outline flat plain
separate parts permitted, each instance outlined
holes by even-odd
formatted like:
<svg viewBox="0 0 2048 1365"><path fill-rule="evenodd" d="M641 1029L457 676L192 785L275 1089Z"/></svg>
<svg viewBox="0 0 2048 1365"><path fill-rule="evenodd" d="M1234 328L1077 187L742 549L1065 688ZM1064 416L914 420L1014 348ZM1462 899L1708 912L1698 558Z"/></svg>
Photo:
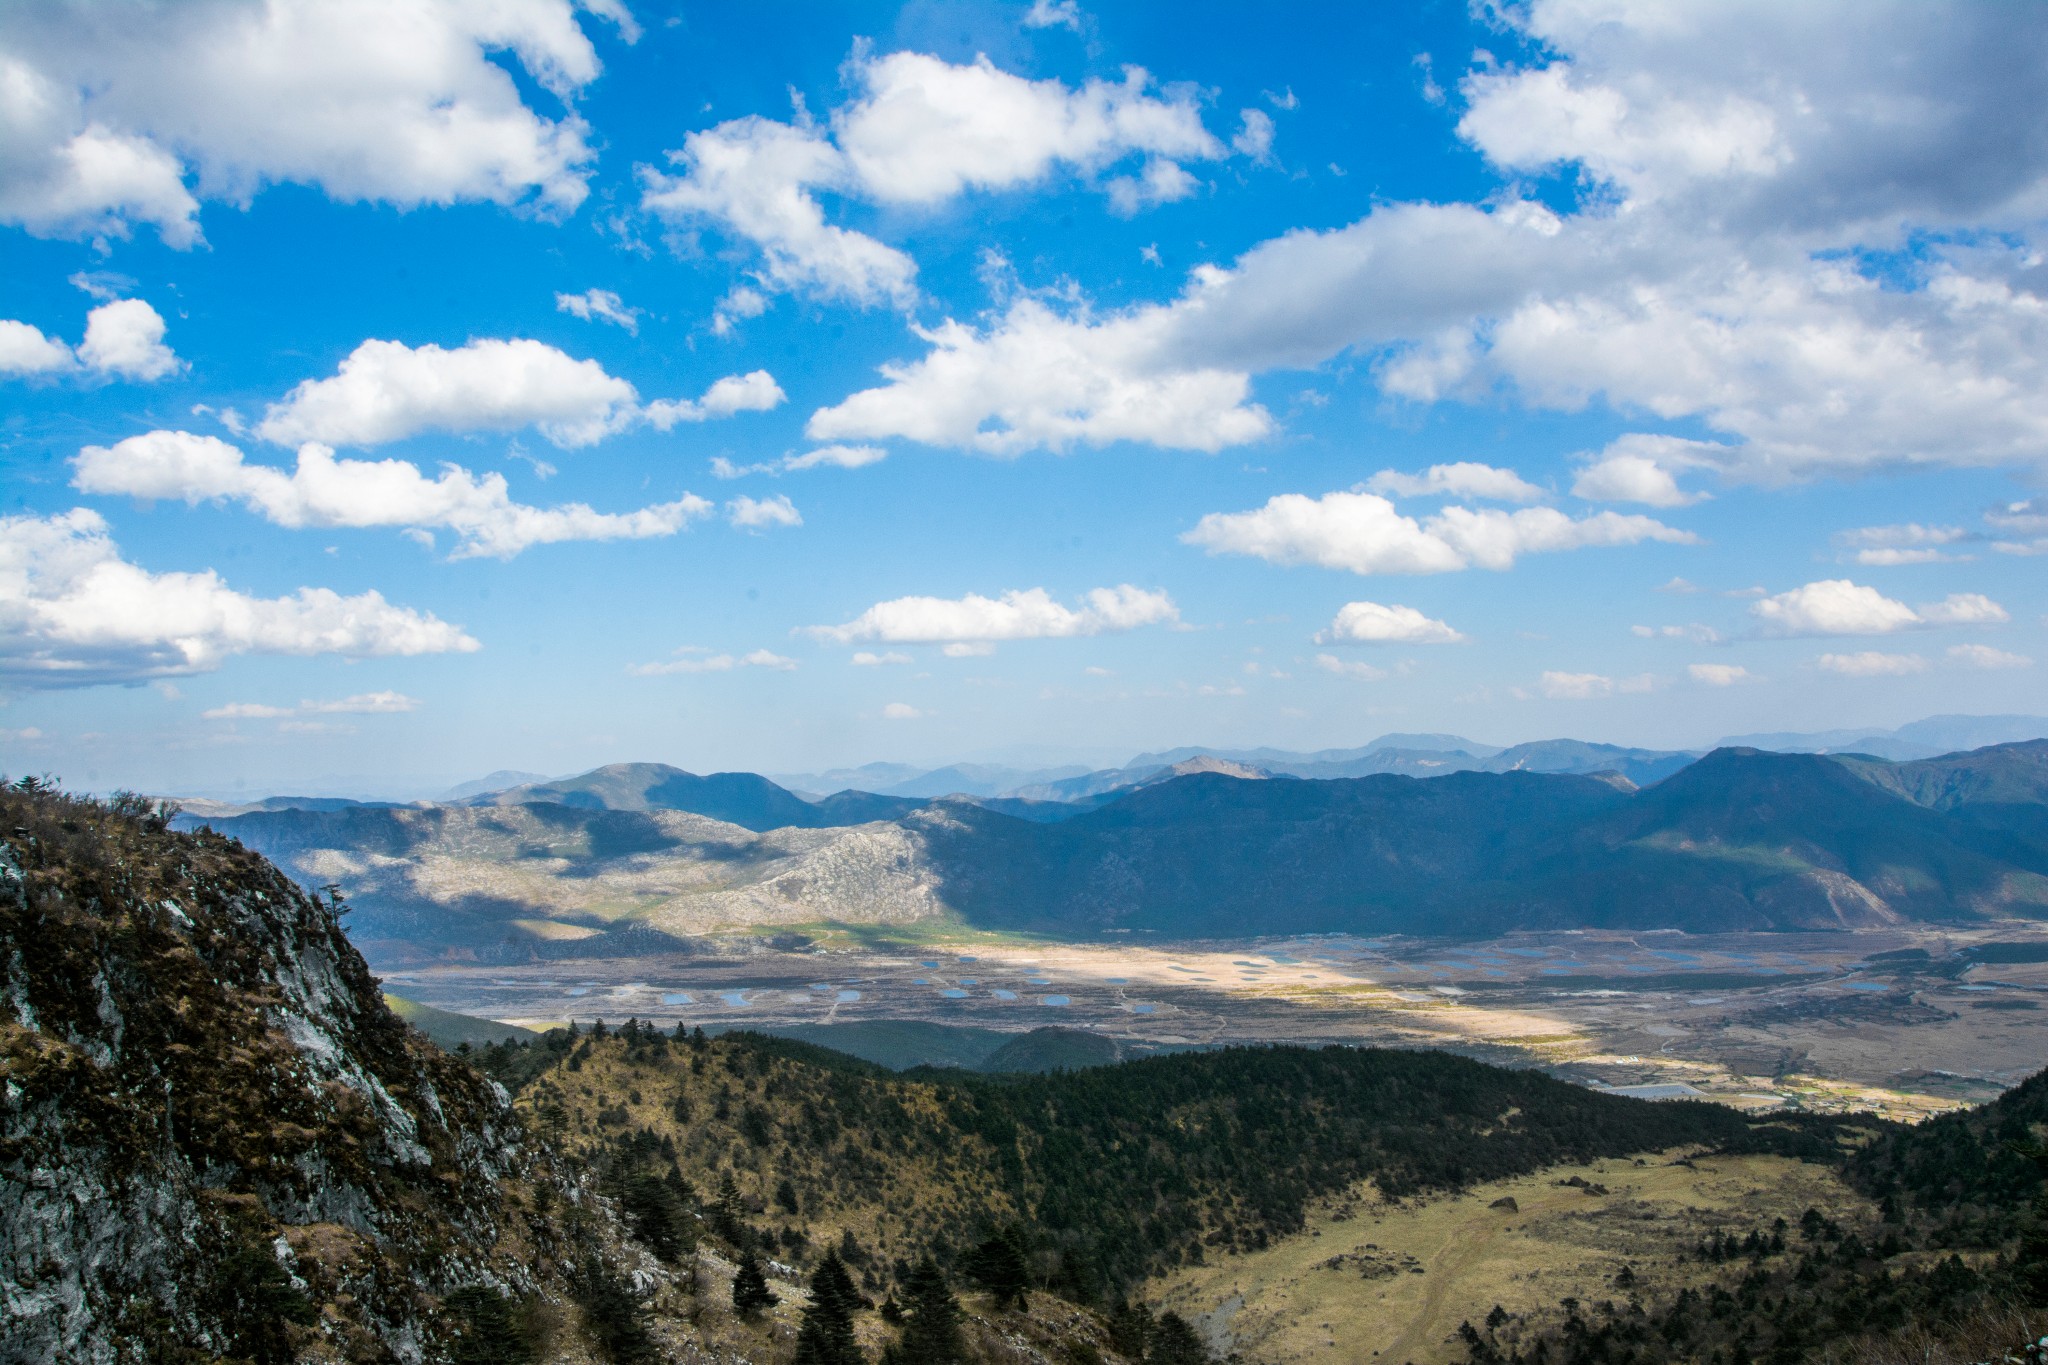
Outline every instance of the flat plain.
<svg viewBox="0 0 2048 1365"><path fill-rule="evenodd" d="M1322 935L1226 942L1171 942L1145 934L1071 943L947 928L928 921L912 926L777 926L776 932L709 938L702 953L543 960L518 965L412 961L384 969L386 990L435 1007L540 1028L603 1017L720 1028L858 1024L905 1019L1016 1032L1052 1025L1095 1032L1136 1050L1285 1042L1444 1048L1609 1086L1682 1086L1742 1107L1783 1105L1914 1117L1989 1098L2039 1068L2048 1044L2048 929L2019 921L1960 930L1909 926L1851 933L1698 935L1589 931L1520 934L1482 942Z"/></svg>

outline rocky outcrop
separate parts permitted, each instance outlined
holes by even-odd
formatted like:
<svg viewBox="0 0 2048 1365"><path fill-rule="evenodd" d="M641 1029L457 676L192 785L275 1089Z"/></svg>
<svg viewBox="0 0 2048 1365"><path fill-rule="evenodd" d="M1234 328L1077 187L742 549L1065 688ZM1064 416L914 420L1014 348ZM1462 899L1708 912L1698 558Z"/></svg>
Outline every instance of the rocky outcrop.
<svg viewBox="0 0 2048 1365"><path fill-rule="evenodd" d="M136 801L102 806L29 785L0 790L0 1360L105 1362L233 1358L419 1361L440 1355L450 1329L442 1300L461 1287L529 1294L561 1279L548 1225L519 1216L519 1201L542 1187L576 1198L574 1187L552 1184L499 1087L413 1033L386 1009L365 964L343 935L335 905L309 895L267 862L221 835L175 833Z"/></svg>

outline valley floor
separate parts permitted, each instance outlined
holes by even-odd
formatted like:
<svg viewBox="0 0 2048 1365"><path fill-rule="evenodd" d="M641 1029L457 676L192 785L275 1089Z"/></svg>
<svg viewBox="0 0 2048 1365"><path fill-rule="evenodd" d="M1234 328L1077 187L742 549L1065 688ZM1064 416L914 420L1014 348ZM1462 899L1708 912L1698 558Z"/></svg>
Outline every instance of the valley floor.
<svg viewBox="0 0 2048 1365"><path fill-rule="evenodd" d="M1770 1231L1778 1217L1795 1229L1807 1207L1847 1221L1869 1215L1868 1204L1825 1168L1773 1157L1699 1157L1677 1152L1559 1168L1476 1187L1461 1195L1387 1204L1366 1186L1312 1208L1306 1231L1264 1249L1181 1270L1153 1284L1147 1296L1201 1325L1213 1347L1273 1365L1308 1360L1373 1365L1460 1365L1469 1355L1457 1332L1464 1321L1480 1327L1496 1304L1517 1321L1509 1331L1562 1320L1561 1298L1626 1300L1636 1278L1667 1291L1708 1281L1718 1268L1697 1258L1696 1247L1713 1234Z"/></svg>
<svg viewBox="0 0 2048 1365"><path fill-rule="evenodd" d="M1134 1050L1284 1041L1443 1047L1495 1061L1534 1065L1588 1084L1684 1086L1736 1106L1871 1110L1906 1119L1986 1099L2042 1066L2048 1044L2048 927L2017 922L1964 930L1918 927L1826 934L1692 935L1587 931L1520 935L1483 942L1322 935L1232 942L1165 942L1146 937L1072 944L964 931L813 928L715 939L706 954L542 961L513 966L412 960L384 975L388 991L441 1008L536 1027L595 1018L765 1028L907 1019L1014 1032L1050 1025L1090 1030Z"/></svg>

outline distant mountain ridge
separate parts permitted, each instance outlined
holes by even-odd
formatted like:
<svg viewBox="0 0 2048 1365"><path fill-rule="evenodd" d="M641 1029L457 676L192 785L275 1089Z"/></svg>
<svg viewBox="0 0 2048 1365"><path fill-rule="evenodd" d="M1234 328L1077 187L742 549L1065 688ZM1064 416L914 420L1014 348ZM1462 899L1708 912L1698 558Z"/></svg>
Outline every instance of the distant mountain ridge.
<svg viewBox="0 0 2048 1365"><path fill-rule="evenodd" d="M1395 774L1317 780L1267 776L1238 763L1190 759L1187 771L1060 806L1003 798L914 800L849 793L811 804L753 774L700 778L647 764L604 769L537 799L448 807L256 812L204 821L321 883L338 878L358 911L356 932L382 956L464 947L494 958L672 951L692 934L825 921L898 924L951 915L978 926L1087 937L1115 927L1197 938L1316 932L1486 933L1530 928L1837 929L1892 923L2048 915L2048 740L1900 764L1867 758L1722 749L1643 789L1609 768L1591 774L1464 771L1426 780ZM599 798L635 801L634 809L599 808Z"/></svg>

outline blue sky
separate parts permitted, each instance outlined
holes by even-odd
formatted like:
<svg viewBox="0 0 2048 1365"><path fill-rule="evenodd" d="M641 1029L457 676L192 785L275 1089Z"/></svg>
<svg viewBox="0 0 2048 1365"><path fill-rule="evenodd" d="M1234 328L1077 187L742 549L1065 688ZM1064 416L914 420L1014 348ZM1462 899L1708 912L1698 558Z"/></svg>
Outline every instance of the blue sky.
<svg viewBox="0 0 2048 1365"><path fill-rule="evenodd" d="M14 7L0 21L11 83L0 110L0 768L167 791L333 788L412 794L502 766L558 773L625 758L772 771L983 756L1103 759L1175 744L1341 746L1393 729L1695 746L1738 731L1894 724L1933 712L2040 712L2048 469L2048 17L2019 6L1560 3L1293 7L1018 4L220 3Z"/></svg>

